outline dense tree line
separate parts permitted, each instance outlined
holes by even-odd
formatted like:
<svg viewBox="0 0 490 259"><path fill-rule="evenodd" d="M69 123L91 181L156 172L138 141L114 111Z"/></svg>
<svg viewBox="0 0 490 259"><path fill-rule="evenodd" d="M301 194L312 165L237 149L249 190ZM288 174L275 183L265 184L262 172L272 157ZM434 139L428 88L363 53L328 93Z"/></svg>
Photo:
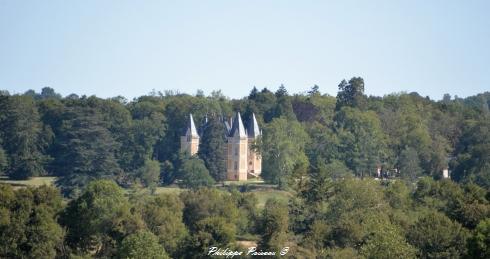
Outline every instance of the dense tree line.
<svg viewBox="0 0 490 259"><path fill-rule="evenodd" d="M437 181L427 177L418 182L415 188L403 181L381 182L369 179L347 178L335 180L331 176L339 167L324 165L314 170L317 177L306 181L303 191L296 194L289 202L273 199L267 200L263 208L259 207L254 193L241 193L234 189L201 188L174 193L152 195L140 189L124 190L111 180L98 180L90 182L77 198L64 203L58 189L51 187L26 188L15 190L9 185L0 185L0 257L9 258L203 258L213 246L242 251L249 249L236 241L245 239L255 242L256 251L280 251L285 247L290 248L286 258L438 258L485 258L490 255L489 230L490 204L487 191L473 184L459 185L449 180Z"/></svg>
<svg viewBox="0 0 490 259"><path fill-rule="evenodd" d="M304 94L290 94L282 84L276 92L254 88L244 99L230 100L217 91L206 97L200 92L195 95L153 92L130 101L120 97L107 99L74 95L63 97L50 88L44 88L40 94L30 90L21 95L10 95L2 90L0 97L0 173L14 179L27 179L34 176L57 176L57 189L48 187L17 189L0 184L0 257L85 258L89 257L150 258L201 258L210 246L238 248L237 239L254 239L259 250L276 250L283 246L290 246L293 258L415 258L434 258L489 257L490 209L490 92L462 99L446 95L438 102L414 93L389 94L383 97L365 96L363 78L356 77L340 83L337 97L322 94L316 85ZM254 113L264 133L254 145L263 158L262 179L292 194L289 201L269 200L262 209L253 194L224 188L215 184L224 180L225 166L220 154L225 144L223 121L232 115L239 110L246 119ZM192 157L180 152L180 138L186 126L189 112L193 114L201 133L200 152ZM142 193L142 186L154 191L157 185L178 184L188 189L179 194L150 195ZM444 169L449 169L451 179L442 179Z"/></svg>
<svg viewBox="0 0 490 259"><path fill-rule="evenodd" d="M151 185L170 184L184 175L183 164L190 159L179 153L180 137L187 122L188 114L192 113L201 129L201 151L198 155L215 181L223 181L226 166L220 157L225 143L222 121L233 115L233 111L242 111L244 119L255 114L263 130L263 137L256 145L264 159L263 178L273 183L280 183L283 187L319 163L339 162L347 166L354 175L360 177L376 176L377 167L383 172L414 181L421 176L441 177L443 169L449 169L454 180L465 183L472 182L486 188L490 188L489 114L490 93L485 93L463 99L447 95L440 101L433 101L413 93L394 94L378 97L364 95L364 79L356 77L348 81L341 81L337 98L319 93L319 87L315 86L305 94L290 95L282 84L275 93L265 88L260 91L255 87L247 98L230 100L217 91L206 97L201 93L195 96L170 92L155 93L128 101L122 97L106 99L72 95L63 98L51 88L44 88L40 94L31 90L22 95L9 95L3 90L0 99L0 171L14 179L26 179L32 176L51 175L60 177L59 183L67 193L72 193L93 179L112 179L125 186L136 184Z"/></svg>

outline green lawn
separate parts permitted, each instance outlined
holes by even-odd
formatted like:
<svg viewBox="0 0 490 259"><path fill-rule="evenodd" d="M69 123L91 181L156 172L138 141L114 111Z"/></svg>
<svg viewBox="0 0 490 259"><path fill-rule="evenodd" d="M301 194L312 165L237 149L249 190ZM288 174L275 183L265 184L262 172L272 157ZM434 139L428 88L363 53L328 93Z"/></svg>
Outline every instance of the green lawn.
<svg viewBox="0 0 490 259"><path fill-rule="evenodd" d="M231 185L241 186L241 185L258 184L262 184L265 182L261 179L255 178L254 179L250 179L246 181L224 181L224 185L226 186Z"/></svg>
<svg viewBox="0 0 490 259"><path fill-rule="evenodd" d="M39 186L46 185L53 185L56 180L56 177L33 177L27 180L12 180L5 176L0 176L0 183L4 183L9 184L15 187Z"/></svg>
<svg viewBox="0 0 490 259"><path fill-rule="evenodd" d="M292 195L290 192L279 190L269 189L271 190L266 190L254 191L250 192L253 193L257 196L258 202L257 206L260 208L263 208L267 200L273 198L286 202L290 199Z"/></svg>
<svg viewBox="0 0 490 259"><path fill-rule="evenodd" d="M287 191L277 190L271 186L264 184L262 180L250 180L248 181L243 181L239 182L235 181L229 181L225 182L225 186L232 185L240 186L243 185L253 185L259 188L249 191L256 195L258 199L258 207L263 208L267 200L267 199L274 198L281 200L286 201L293 195ZM31 186L53 185L56 180L56 177L33 177L28 180L12 180L5 176L0 176L0 183L4 183L9 184L16 188ZM168 186L166 187L157 187L155 193L157 194L168 193L172 193L179 194L186 190L177 186Z"/></svg>
<svg viewBox="0 0 490 259"><path fill-rule="evenodd" d="M155 194L170 193L176 194L180 194L182 192L186 190L186 189L181 188L177 187L157 187L155 191Z"/></svg>

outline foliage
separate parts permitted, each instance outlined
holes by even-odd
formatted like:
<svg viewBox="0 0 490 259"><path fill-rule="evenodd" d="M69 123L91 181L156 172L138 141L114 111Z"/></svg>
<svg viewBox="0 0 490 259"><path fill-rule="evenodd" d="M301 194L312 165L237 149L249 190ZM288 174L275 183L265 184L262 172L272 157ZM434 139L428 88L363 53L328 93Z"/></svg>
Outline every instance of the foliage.
<svg viewBox="0 0 490 259"><path fill-rule="evenodd" d="M191 188L208 187L212 186L215 182L213 178L209 174L209 172L206 167L203 160L196 157L192 157L185 160L180 168L180 173L182 180L182 185L187 188Z"/></svg>
<svg viewBox="0 0 490 259"><path fill-rule="evenodd" d="M413 182L422 173L422 169L420 166L420 162L419 157L416 150L412 148L408 147L402 151L400 155L399 162L400 173L404 178L409 179Z"/></svg>
<svg viewBox="0 0 490 259"><path fill-rule="evenodd" d="M3 116L0 116L0 139L4 139L3 147L7 151L9 159L9 166L7 170L10 177L14 179L27 179L32 176L44 175L45 171L44 167L49 157L43 152L47 145L51 134L50 129L43 127L35 102L32 98L25 96L14 96L8 97L4 96L0 96L0 112ZM3 166L7 165L4 161Z"/></svg>
<svg viewBox="0 0 490 259"><path fill-rule="evenodd" d="M183 209L184 205L177 195L173 194L160 194L159 196L153 197L148 201L143 202L143 204L139 204L142 218L151 232L156 235L159 241L165 248L165 250L171 254L176 254L179 246L187 235L187 230L183 222Z"/></svg>
<svg viewBox="0 0 490 259"><path fill-rule="evenodd" d="M89 183L86 189L80 197L70 202L62 215L61 220L62 225L67 228L67 233L66 240L69 246L80 251L85 252L96 251L97 254L104 255L109 255L114 253L114 242L119 240L123 234L127 230L125 225L129 223L130 219L129 203L127 199L124 195L122 189L113 182L108 180L99 180Z"/></svg>
<svg viewBox="0 0 490 259"><path fill-rule="evenodd" d="M426 258L488 258L488 220L490 216L489 171L490 92L464 98L446 96L442 101L434 101L415 93L401 93L366 97L364 79L356 77L340 83L337 97L321 94L317 85L306 93L290 94L282 84L277 91L254 88L246 98L229 100L219 90L206 97L203 92L193 95L169 91L152 93L128 101L121 96L106 99L73 95L63 97L50 88L12 95L0 90L0 174L13 179L0 179L15 187L0 185L0 258L99 258L168 256L174 258L202 258L210 244L235 249L238 242L257 242L260 248L273 250L288 245L293 258L411 258L415 256ZM223 180L226 164L220 159L225 145L222 121L238 110L248 119L254 113L264 133L255 145L264 159L262 176L266 183L247 183L236 188L215 185L215 181ZM199 157L187 157L180 152L180 138L190 112L202 134ZM62 200L58 189L45 186L34 188L25 186L30 177L40 175L59 179L57 185L68 200ZM176 183L191 189L166 188L177 192L155 195L147 190L162 190L161 183L172 185ZM442 179L443 169L449 169L451 179ZM373 179L379 167L384 176L380 179ZM276 196L280 201L267 199Z"/></svg>
<svg viewBox="0 0 490 259"><path fill-rule="evenodd" d="M159 181L160 177L160 165L158 161L152 160L146 160L144 166L140 168L138 173L139 177L146 187L155 188Z"/></svg>
<svg viewBox="0 0 490 259"><path fill-rule="evenodd" d="M212 116L204 126L203 132L200 141L198 155L204 162L209 171L210 175L217 181L224 181L226 178L226 163L224 159L225 155L225 146L226 148L225 135L226 135L224 125L216 116Z"/></svg>
<svg viewBox="0 0 490 259"><path fill-rule="evenodd" d="M61 198L59 192L51 187L40 187L36 189L22 189L14 192L12 188L7 185L0 185L0 257L11 258L55 258L58 250L62 245L64 233L61 227L56 222L57 214L61 208Z"/></svg>
<svg viewBox="0 0 490 259"><path fill-rule="evenodd" d="M458 145L458 155L454 174L454 178L459 181L470 182L474 182L488 189L490 188L490 177L488 173L490 169L490 119L485 117L477 122L466 122L468 124Z"/></svg>
<svg viewBox="0 0 490 259"><path fill-rule="evenodd" d="M269 251L274 251L279 252L280 250L288 240L288 209L287 205L277 200L273 199L269 199L266 203L263 212L261 222L259 229L259 233L261 234L261 238L259 246L262 250Z"/></svg>
<svg viewBox="0 0 490 259"><path fill-rule="evenodd" d="M260 148L263 161L263 168L262 177L269 182L276 183L283 187L287 186L287 181L289 181L294 169L297 164L304 163L307 159L304 153L305 146L308 139L307 135L300 124L295 121L288 121L284 118L276 118L264 128L264 133L261 141Z"/></svg>
<svg viewBox="0 0 490 259"><path fill-rule="evenodd" d="M343 107L337 114L335 119L337 124L337 130L340 140L340 151L347 166L357 174L355 175L362 177L371 175L379 165L383 163L388 152L386 148L385 136L381 127L381 123L375 113L370 111L366 112L362 112L356 109L348 107Z"/></svg>
<svg viewBox="0 0 490 259"><path fill-rule="evenodd" d="M409 242L420 250L420 256L427 258L460 258L466 254L466 243L468 236L468 232L458 223L452 221L442 214L435 212L429 212L428 214L422 217L413 225L408 234L408 238Z"/></svg>
<svg viewBox="0 0 490 259"><path fill-rule="evenodd" d="M337 100L336 109L340 110L341 107L345 106L356 107L360 109L364 108L366 104L366 98L364 95L364 80L360 77L354 77L348 81L344 80L338 85L339 91L337 96Z"/></svg>
<svg viewBox="0 0 490 259"><path fill-rule="evenodd" d="M149 258L150 259L164 259L169 258L164 249L158 242L158 238L150 232L146 231L142 231L129 235L124 238L119 248L118 254L118 258L131 259Z"/></svg>
<svg viewBox="0 0 490 259"><path fill-rule="evenodd" d="M60 177L59 182L61 186L67 193L71 193L75 188L82 188L91 180L103 178L114 178L120 171L114 153L117 148L117 144L112 137L102 116L98 111L92 108L72 108L66 110L62 128L63 133L59 143L59 152L54 162L54 169Z"/></svg>
<svg viewBox="0 0 490 259"><path fill-rule="evenodd" d="M490 258L490 218L481 221L477 226L472 236L469 241L469 255L475 258Z"/></svg>

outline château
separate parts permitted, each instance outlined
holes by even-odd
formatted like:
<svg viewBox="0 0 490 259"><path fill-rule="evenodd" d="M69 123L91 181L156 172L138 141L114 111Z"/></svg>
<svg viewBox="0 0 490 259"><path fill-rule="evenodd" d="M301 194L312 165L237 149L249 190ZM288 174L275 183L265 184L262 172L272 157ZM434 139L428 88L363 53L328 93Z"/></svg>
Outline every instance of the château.
<svg viewBox="0 0 490 259"><path fill-rule="evenodd" d="M225 128L225 136L226 144L223 158L226 162L226 176L227 180L236 181L245 181L250 178L260 176L262 168L262 160L260 154L254 150L253 145L257 138L262 134L254 114L253 113L246 129L239 112L237 112L234 118L228 121L224 120L222 122ZM190 114L188 123L183 136L181 136L181 150L191 155L197 154L199 147L200 136L195 124L192 114Z"/></svg>

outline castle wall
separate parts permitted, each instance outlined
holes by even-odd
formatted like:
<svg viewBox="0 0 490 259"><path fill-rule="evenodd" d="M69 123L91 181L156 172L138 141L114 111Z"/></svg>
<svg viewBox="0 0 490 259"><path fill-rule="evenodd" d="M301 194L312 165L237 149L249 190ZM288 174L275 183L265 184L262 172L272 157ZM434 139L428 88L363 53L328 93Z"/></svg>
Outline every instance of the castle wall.
<svg viewBox="0 0 490 259"><path fill-rule="evenodd" d="M234 180L243 181L247 180L247 164L248 142L246 138L230 137L227 144L227 180Z"/></svg>
<svg viewBox="0 0 490 259"><path fill-rule="evenodd" d="M191 156L197 154L199 145L199 138L186 136L181 136L181 150L182 150L189 153Z"/></svg>

